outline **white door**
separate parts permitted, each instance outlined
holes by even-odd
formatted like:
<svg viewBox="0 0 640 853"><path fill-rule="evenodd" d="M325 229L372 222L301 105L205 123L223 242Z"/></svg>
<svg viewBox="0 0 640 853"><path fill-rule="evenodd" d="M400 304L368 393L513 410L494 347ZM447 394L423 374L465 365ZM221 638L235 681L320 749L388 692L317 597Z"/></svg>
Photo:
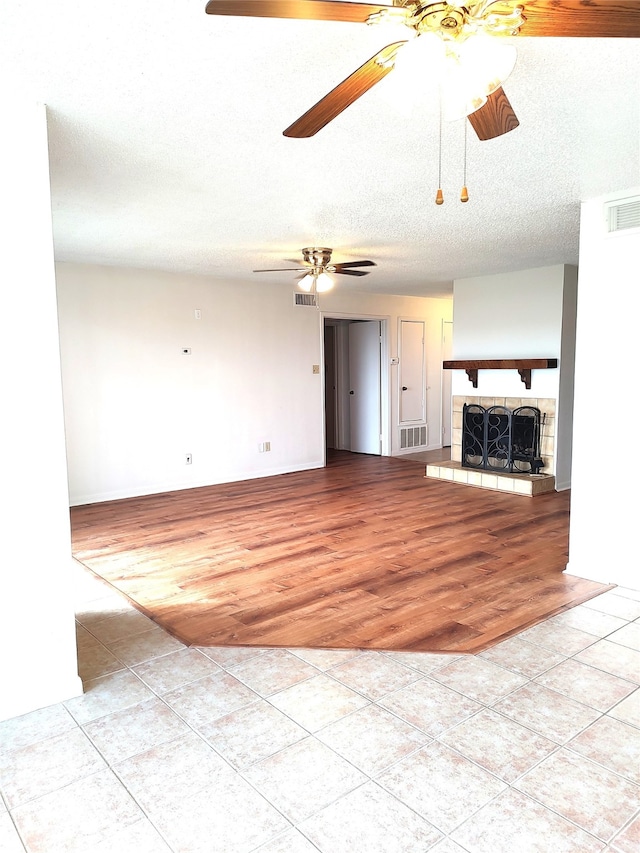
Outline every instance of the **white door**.
<svg viewBox="0 0 640 853"><path fill-rule="evenodd" d="M442 443L443 447L447 447L451 446L452 440L452 370L442 370ZM442 358L443 361L452 360L452 345L453 323L449 321L443 321Z"/></svg>
<svg viewBox="0 0 640 853"><path fill-rule="evenodd" d="M415 321L401 320L400 325L400 369L399 378L400 384L399 423L424 423L426 419L425 402L426 393L424 340L425 336L425 325L423 321Z"/></svg>
<svg viewBox="0 0 640 853"><path fill-rule="evenodd" d="M350 451L377 455L381 454L380 428L381 394L381 366L380 362L381 340L381 329L379 321L362 321L349 324L349 381Z"/></svg>

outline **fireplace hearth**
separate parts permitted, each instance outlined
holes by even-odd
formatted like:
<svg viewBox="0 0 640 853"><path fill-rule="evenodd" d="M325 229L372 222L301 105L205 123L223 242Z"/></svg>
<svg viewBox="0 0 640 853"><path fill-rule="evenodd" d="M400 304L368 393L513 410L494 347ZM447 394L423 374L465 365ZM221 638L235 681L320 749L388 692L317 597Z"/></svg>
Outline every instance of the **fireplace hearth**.
<svg viewBox="0 0 640 853"><path fill-rule="evenodd" d="M536 406L522 406L512 409L502 405L484 406L475 403L463 405L462 432L462 454L461 463L463 467L498 472L536 475L540 473L545 464L540 454L540 436L544 418Z"/></svg>

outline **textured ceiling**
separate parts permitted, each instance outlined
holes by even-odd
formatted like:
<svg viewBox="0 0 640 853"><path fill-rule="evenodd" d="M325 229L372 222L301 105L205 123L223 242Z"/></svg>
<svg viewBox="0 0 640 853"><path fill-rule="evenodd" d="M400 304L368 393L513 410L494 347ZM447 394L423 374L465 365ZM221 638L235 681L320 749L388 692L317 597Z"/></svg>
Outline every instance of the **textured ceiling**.
<svg viewBox="0 0 640 853"><path fill-rule="evenodd" d="M208 274L240 282L258 280L252 269L277 266L307 245L334 246L334 261L370 258L379 265L366 278L340 278L340 286L383 293L442 295L451 292L452 279L578 261L579 201L640 184L640 45L638 40L516 38L518 62L505 87L521 126L503 137L480 143L469 126L467 168L468 204L458 202L463 175L464 121L443 125L442 179L445 204L433 204L438 183L438 104L428 85L411 107L403 106L392 73L310 140L284 138L282 130L384 45L397 38L365 24L217 17L204 14L205 0L158 0L148 3L113 0L109 3L5 2L0 9L0 80L11 96L47 103L50 119L51 179L55 247L58 260L121 265ZM294 281L285 274L272 272L273 280Z"/></svg>

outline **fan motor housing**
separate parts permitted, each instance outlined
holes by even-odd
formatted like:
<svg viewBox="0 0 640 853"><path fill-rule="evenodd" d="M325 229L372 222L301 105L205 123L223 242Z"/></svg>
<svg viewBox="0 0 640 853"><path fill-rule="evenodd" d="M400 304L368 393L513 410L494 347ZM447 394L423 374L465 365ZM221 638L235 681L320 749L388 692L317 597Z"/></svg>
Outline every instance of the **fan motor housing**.
<svg viewBox="0 0 640 853"><path fill-rule="evenodd" d="M316 267L325 267L330 263L332 252L332 248L320 247L308 247L302 249L302 251L304 262Z"/></svg>

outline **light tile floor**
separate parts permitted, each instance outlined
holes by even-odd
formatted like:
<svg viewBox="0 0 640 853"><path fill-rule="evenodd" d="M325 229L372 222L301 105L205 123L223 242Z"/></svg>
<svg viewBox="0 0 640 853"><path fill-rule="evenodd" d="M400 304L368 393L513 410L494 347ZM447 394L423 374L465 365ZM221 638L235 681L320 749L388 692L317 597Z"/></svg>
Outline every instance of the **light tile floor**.
<svg viewBox="0 0 640 853"><path fill-rule="evenodd" d="M617 588L475 656L318 650L183 647L83 569L77 567L79 660L85 695L0 724L0 851L9 853L331 853L638 853L640 844L640 593Z"/></svg>

